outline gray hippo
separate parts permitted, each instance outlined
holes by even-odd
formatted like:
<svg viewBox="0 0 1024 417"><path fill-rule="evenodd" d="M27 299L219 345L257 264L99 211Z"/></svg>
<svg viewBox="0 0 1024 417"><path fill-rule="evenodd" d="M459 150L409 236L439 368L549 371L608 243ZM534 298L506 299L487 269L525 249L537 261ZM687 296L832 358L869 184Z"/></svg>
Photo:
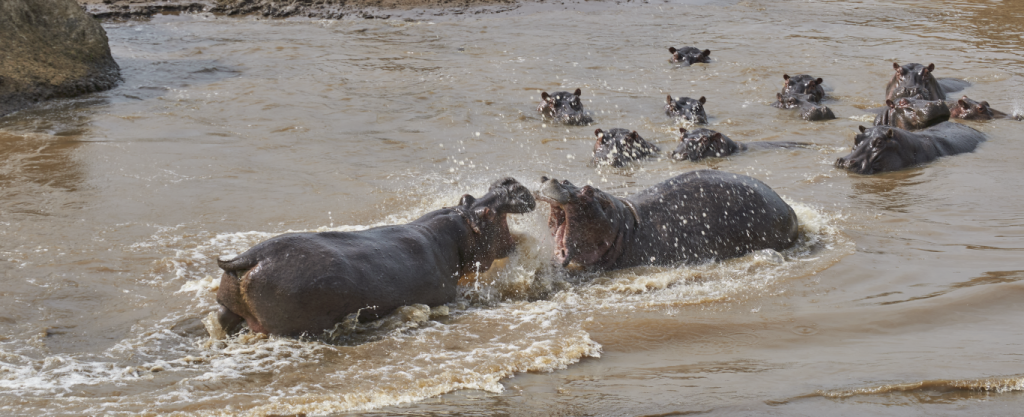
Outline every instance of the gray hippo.
<svg viewBox="0 0 1024 417"><path fill-rule="evenodd" d="M996 110L992 109L987 101L978 102L971 99L966 96L961 96L963 97L950 105L951 118L970 120L1014 119L1020 121L1024 116L1018 115L1012 115Z"/></svg>
<svg viewBox="0 0 1024 417"><path fill-rule="evenodd" d="M560 181L544 177L536 198L550 205L549 228L555 241L554 260L564 266L571 264L590 270L607 270L643 265L693 264L736 257L754 251L768 248L782 250L793 245L798 237L798 220L792 208L769 187L757 179L742 175L710 170L698 170L679 175L629 197L618 198L588 185L580 188L565 180Z"/></svg>
<svg viewBox="0 0 1024 417"><path fill-rule="evenodd" d="M814 77L806 74L801 74L791 77L787 74L783 75L784 81L783 88L781 92L781 96L787 96L795 94L805 94L809 95L808 100L815 103L819 103L824 98L825 94L823 87L822 88L823 79Z"/></svg>
<svg viewBox="0 0 1024 417"><path fill-rule="evenodd" d="M878 126L871 128L860 127L861 134L856 135L852 152L836 161L834 166L861 174L868 175L881 172L894 171L933 161L939 157L971 152L985 139L984 134L968 126L947 121L917 132L911 132L898 128L886 126Z"/></svg>
<svg viewBox="0 0 1024 417"><path fill-rule="evenodd" d="M537 110L545 117L553 119L565 124L572 125L588 125L593 123L593 119L587 114L583 107L580 97L582 93L578 87L573 93L561 91L549 95L547 92L542 92L542 101Z"/></svg>
<svg viewBox="0 0 1024 417"><path fill-rule="evenodd" d="M886 88L886 100L896 100L904 97L928 100L946 100L946 93L958 91L970 85L967 81L948 78L936 79L933 74L936 65L930 63L927 67L921 64L913 63L901 66L897 63L893 63L894 73Z"/></svg>
<svg viewBox="0 0 1024 417"><path fill-rule="evenodd" d="M684 66L688 66L697 63L711 63L709 56L711 52L710 50L706 49L702 51L694 47L685 46L678 49L670 46L669 51L672 55L668 62L677 63Z"/></svg>
<svg viewBox="0 0 1024 417"><path fill-rule="evenodd" d="M707 102L706 98L702 96L698 99L694 99L687 97L681 97L674 99L668 94L666 101L665 111L668 116L684 119L696 124L707 124L707 116L704 110L703 105Z"/></svg>
<svg viewBox="0 0 1024 417"><path fill-rule="evenodd" d="M781 93L777 93L777 101L771 106L783 109L788 109L799 108L801 111L801 118L808 121L834 120L836 117L830 108L818 102L813 101L813 96L809 94L800 94L792 93L788 95L784 95Z"/></svg>
<svg viewBox="0 0 1024 417"><path fill-rule="evenodd" d="M949 120L951 116L951 110L943 100L927 100L904 97L895 102L891 100L886 100L886 108L875 117L874 126L889 126L896 127L906 130L920 130Z"/></svg>
<svg viewBox="0 0 1024 417"><path fill-rule="evenodd" d="M229 335L245 320L252 332L291 336L318 333L333 326L351 314L358 313L361 321L377 319L401 306L417 303L434 306L454 301L460 275L485 271L495 259L507 257L516 248L505 219L508 213L525 213L534 209L535 201L529 190L512 178L504 178L492 184L488 193L478 199L465 194L457 206L433 211L407 224L379 227L356 232L290 233L274 237L254 246L231 260L217 260L223 272L216 298L221 307L218 321Z"/></svg>
<svg viewBox="0 0 1024 417"><path fill-rule="evenodd" d="M703 128L694 129L690 131L680 127L680 138L678 147L670 153L671 158L678 161L689 160L695 162L708 157L724 157L751 149L791 148L796 147L806 147L810 144L795 142L777 142L773 141L751 142L735 142L728 137L714 130Z"/></svg>
<svg viewBox="0 0 1024 417"><path fill-rule="evenodd" d="M655 145L646 141L635 131L619 128L615 128L605 131L596 128L595 133L597 137L594 147L592 165L608 165L614 167L621 167L630 162L654 156L660 153L660 149Z"/></svg>

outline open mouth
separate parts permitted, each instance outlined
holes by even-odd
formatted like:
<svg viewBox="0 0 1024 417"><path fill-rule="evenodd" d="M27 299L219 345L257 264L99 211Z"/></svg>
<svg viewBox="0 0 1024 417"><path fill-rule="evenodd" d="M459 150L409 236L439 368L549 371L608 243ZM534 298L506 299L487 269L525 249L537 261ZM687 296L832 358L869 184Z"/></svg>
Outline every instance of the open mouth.
<svg viewBox="0 0 1024 417"><path fill-rule="evenodd" d="M537 192L535 198L538 200L548 203L550 207L550 211L548 225L554 239L555 246L554 251L554 257L562 266L566 266L571 260L568 251L566 241L567 233L569 226L569 221L568 216L561 203L553 198L547 196L542 192Z"/></svg>

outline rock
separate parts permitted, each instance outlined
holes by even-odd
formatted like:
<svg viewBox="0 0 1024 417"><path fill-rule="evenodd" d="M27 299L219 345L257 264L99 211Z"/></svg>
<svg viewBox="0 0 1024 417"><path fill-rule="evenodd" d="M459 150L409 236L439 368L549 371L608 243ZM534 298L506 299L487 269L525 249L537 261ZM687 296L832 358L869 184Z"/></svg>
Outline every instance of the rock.
<svg viewBox="0 0 1024 417"><path fill-rule="evenodd" d="M38 102L49 99L72 97L113 88L120 79L120 70L111 55L106 34L98 21L88 14L73 0L1 0L0 5L0 64L0 117Z"/></svg>

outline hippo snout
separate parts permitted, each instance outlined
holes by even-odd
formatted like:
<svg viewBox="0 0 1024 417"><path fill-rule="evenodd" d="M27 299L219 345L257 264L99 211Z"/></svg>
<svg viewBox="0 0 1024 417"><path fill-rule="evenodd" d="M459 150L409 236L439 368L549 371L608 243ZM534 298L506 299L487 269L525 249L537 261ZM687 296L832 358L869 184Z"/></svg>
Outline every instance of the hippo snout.
<svg viewBox="0 0 1024 417"><path fill-rule="evenodd" d="M555 179L550 179L545 176L541 178L542 184L536 195L537 198L554 202L561 205L564 204L568 204L572 199L572 193L565 187L569 184L564 184Z"/></svg>

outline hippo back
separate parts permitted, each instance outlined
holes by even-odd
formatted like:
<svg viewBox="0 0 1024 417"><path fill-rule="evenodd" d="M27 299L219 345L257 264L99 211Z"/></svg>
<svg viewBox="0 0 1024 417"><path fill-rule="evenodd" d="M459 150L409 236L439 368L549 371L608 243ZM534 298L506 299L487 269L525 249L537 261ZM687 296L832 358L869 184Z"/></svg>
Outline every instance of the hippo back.
<svg viewBox="0 0 1024 417"><path fill-rule="evenodd" d="M637 234L641 241L632 255L643 263L667 263L681 261L692 263L735 257L757 250L768 249L782 250L791 246L798 238L798 222L795 212L776 192L759 180L743 175L711 170L697 170L677 176L628 198L635 206L641 221L641 227Z"/></svg>

